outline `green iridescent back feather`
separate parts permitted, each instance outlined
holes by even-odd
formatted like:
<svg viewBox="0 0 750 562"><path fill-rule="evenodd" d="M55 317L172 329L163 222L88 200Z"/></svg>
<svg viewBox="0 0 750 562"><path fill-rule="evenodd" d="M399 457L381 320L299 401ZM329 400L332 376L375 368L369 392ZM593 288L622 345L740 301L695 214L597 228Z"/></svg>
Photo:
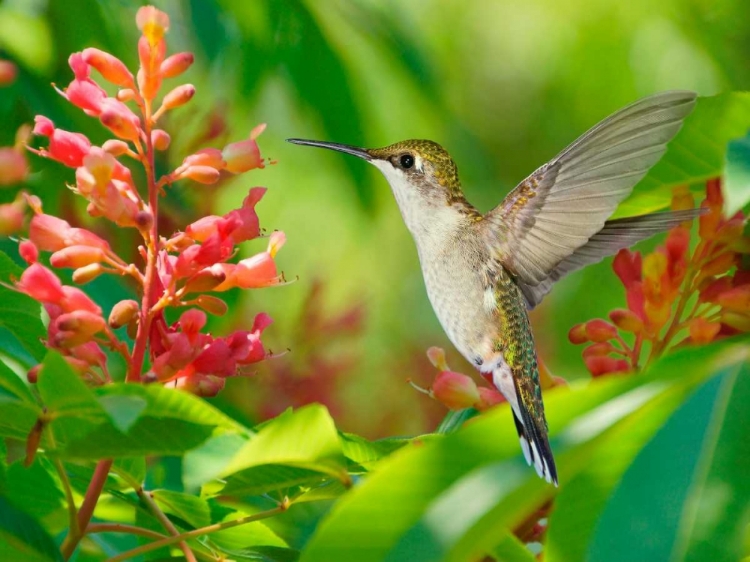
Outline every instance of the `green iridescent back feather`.
<svg viewBox="0 0 750 562"><path fill-rule="evenodd" d="M510 368L516 384L519 406L527 411L538 430L543 431L546 438L547 428L544 412L535 344L525 303L521 290L503 269L498 276L495 294L498 309L499 329L502 339L496 343L496 349L503 353L504 360Z"/></svg>

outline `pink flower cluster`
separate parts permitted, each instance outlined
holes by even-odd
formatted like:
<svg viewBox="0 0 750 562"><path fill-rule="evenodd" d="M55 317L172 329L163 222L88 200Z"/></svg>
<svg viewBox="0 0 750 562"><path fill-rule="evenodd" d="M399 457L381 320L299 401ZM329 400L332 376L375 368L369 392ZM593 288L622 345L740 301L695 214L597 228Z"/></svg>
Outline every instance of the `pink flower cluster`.
<svg viewBox="0 0 750 562"><path fill-rule="evenodd" d="M283 283L274 258L286 239L281 231L270 234L266 251L233 263L239 244L262 236L255 207L265 193L265 188L251 188L241 207L221 216L207 216L166 238L160 234L158 204L164 188L184 179L211 185L227 174L240 174L264 166L256 140L266 125L258 125L245 140L229 144L222 149L206 148L189 155L175 170L159 178L155 177L154 152L168 149L171 136L157 125L164 114L188 103L196 92L191 84L176 85L156 102L164 81L180 76L194 63L192 53L166 54L165 35L169 27L168 15L150 6L139 9L135 20L142 33L138 43L139 68L134 76L122 61L108 53L91 47L68 58L74 79L60 94L106 128L114 137L95 147L85 135L60 129L46 116L36 116L33 134L47 139L46 147L29 150L75 169L75 182L70 189L88 201L88 215L105 218L121 227L135 227L144 241L137 251L144 263L129 263L112 250L108 242L95 233L43 212L41 202L35 197L21 196L12 209L22 222L26 204L35 211L29 225L29 237L20 244L20 252L29 265L15 287L43 304L50 318L46 345L59 351L86 380L99 384L110 380L104 347L122 354L128 365L128 381L169 383L201 395L214 395L224 386L225 378L237 374L245 366L267 357L259 336L272 321L266 314L258 314L251 329L219 338L203 332L207 321L206 312L219 316L228 310L225 302L211 293L237 288L258 288ZM73 283L84 284L103 274L125 275L135 281L142 300L127 300L116 303L106 320L103 311L80 288L63 285L57 275L39 261L39 252L48 252L51 268L71 268ZM143 166L147 185L138 187L125 158ZM164 315L166 307L189 307L174 324L168 325ZM111 97L93 77L93 70L118 89ZM118 328L126 328L134 343L131 350L116 334ZM18 219L6 229L18 228ZM37 370L33 368L29 378L35 379Z"/></svg>

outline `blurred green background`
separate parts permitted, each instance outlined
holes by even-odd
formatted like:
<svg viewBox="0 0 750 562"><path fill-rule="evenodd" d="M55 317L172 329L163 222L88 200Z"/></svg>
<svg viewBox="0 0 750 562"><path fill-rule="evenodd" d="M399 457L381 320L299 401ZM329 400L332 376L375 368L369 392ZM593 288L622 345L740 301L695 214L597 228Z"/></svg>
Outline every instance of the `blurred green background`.
<svg viewBox="0 0 750 562"><path fill-rule="evenodd" d="M251 323L254 313L266 311L276 320L264 339L273 351L292 350L282 357L262 365L252 377L232 380L216 403L249 423L311 400L326 403L343 429L374 437L427 430L442 416L442 409L404 384L407 376L426 386L435 374L423 352L432 344L447 348L452 368L472 372L451 348L427 302L415 249L383 177L364 163L332 153L286 145L285 137L311 138L377 147L407 138L429 138L444 144L457 162L468 199L484 211L493 207L514 185L609 113L638 98L664 89L685 88L707 95L727 90L750 90L750 26L746 2L691 0L613 2L598 0L463 1L287 0L196 0L153 3L171 15L168 51L195 51L196 63L183 78L198 88L192 103L170 116L165 128L172 134L172 145L159 165L167 171L193 150L242 138L260 121L270 125L259 141L263 155L279 162L216 188L184 183L171 189L165 204L169 218L164 234L208 213L222 213L237 206L250 188L259 184L270 188L258 209L263 228L285 230L289 241L276 258L291 285L231 295L232 313L214 323L216 332ZM136 66L134 13L141 2L80 0L5 0L0 3L0 56L18 63L20 76L13 86L0 89L0 145L12 144L16 129L41 112L65 129L85 132L96 143L107 138L100 125L60 99L49 84L67 85L72 74L66 63L68 53L95 45ZM608 261L567 277L532 315L541 357L555 374L570 379L586 376L579 349L566 342L568 329L575 323L604 314L625 300ZM74 172L34 157L28 188L42 196L47 210L87 223L82 204L64 189ZM130 290L115 280L98 280L91 287L106 309ZM265 249L263 240L243 246L243 257ZM116 246L127 250L130 232L118 231ZM15 189L0 193L4 201L14 198Z"/></svg>

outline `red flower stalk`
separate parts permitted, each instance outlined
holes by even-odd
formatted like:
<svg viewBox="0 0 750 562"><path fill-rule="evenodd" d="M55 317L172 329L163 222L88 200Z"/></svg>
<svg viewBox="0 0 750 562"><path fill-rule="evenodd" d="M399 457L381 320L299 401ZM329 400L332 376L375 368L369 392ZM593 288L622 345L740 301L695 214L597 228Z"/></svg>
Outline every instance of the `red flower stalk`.
<svg viewBox="0 0 750 562"><path fill-rule="evenodd" d="M723 199L720 180L716 179L706 183L706 198L701 205L707 212L700 216L698 230L699 239L694 250L690 251L690 224L676 226L668 234L664 245L644 257L638 252L622 250L614 257L613 268L625 288L627 309L614 309L610 314L613 325L597 319L573 327L568 335L573 344L591 343L583 352L585 364L593 376L637 370L646 343L650 347L649 362L676 345L702 345L721 337L750 330L750 271L743 270L741 255L750 253L750 239L743 234L747 218L740 212L728 218L723 213ZM676 210L692 208L694 204L691 193L686 189L677 189L671 206ZM626 343L624 334L632 334L633 345ZM675 342L680 333L684 335L682 340Z"/></svg>

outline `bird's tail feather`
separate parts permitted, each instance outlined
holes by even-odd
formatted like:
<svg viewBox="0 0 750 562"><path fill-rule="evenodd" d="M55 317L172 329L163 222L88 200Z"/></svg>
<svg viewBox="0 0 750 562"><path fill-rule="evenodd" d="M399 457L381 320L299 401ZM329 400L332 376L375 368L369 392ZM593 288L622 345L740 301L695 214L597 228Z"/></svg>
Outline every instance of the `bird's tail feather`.
<svg viewBox="0 0 750 562"><path fill-rule="evenodd" d="M526 462L535 468L538 476L557 486L558 480L556 466L547 435L547 428L539 425L524 406L523 402L519 400L518 405L522 420L518 417L514 409L513 416Z"/></svg>

